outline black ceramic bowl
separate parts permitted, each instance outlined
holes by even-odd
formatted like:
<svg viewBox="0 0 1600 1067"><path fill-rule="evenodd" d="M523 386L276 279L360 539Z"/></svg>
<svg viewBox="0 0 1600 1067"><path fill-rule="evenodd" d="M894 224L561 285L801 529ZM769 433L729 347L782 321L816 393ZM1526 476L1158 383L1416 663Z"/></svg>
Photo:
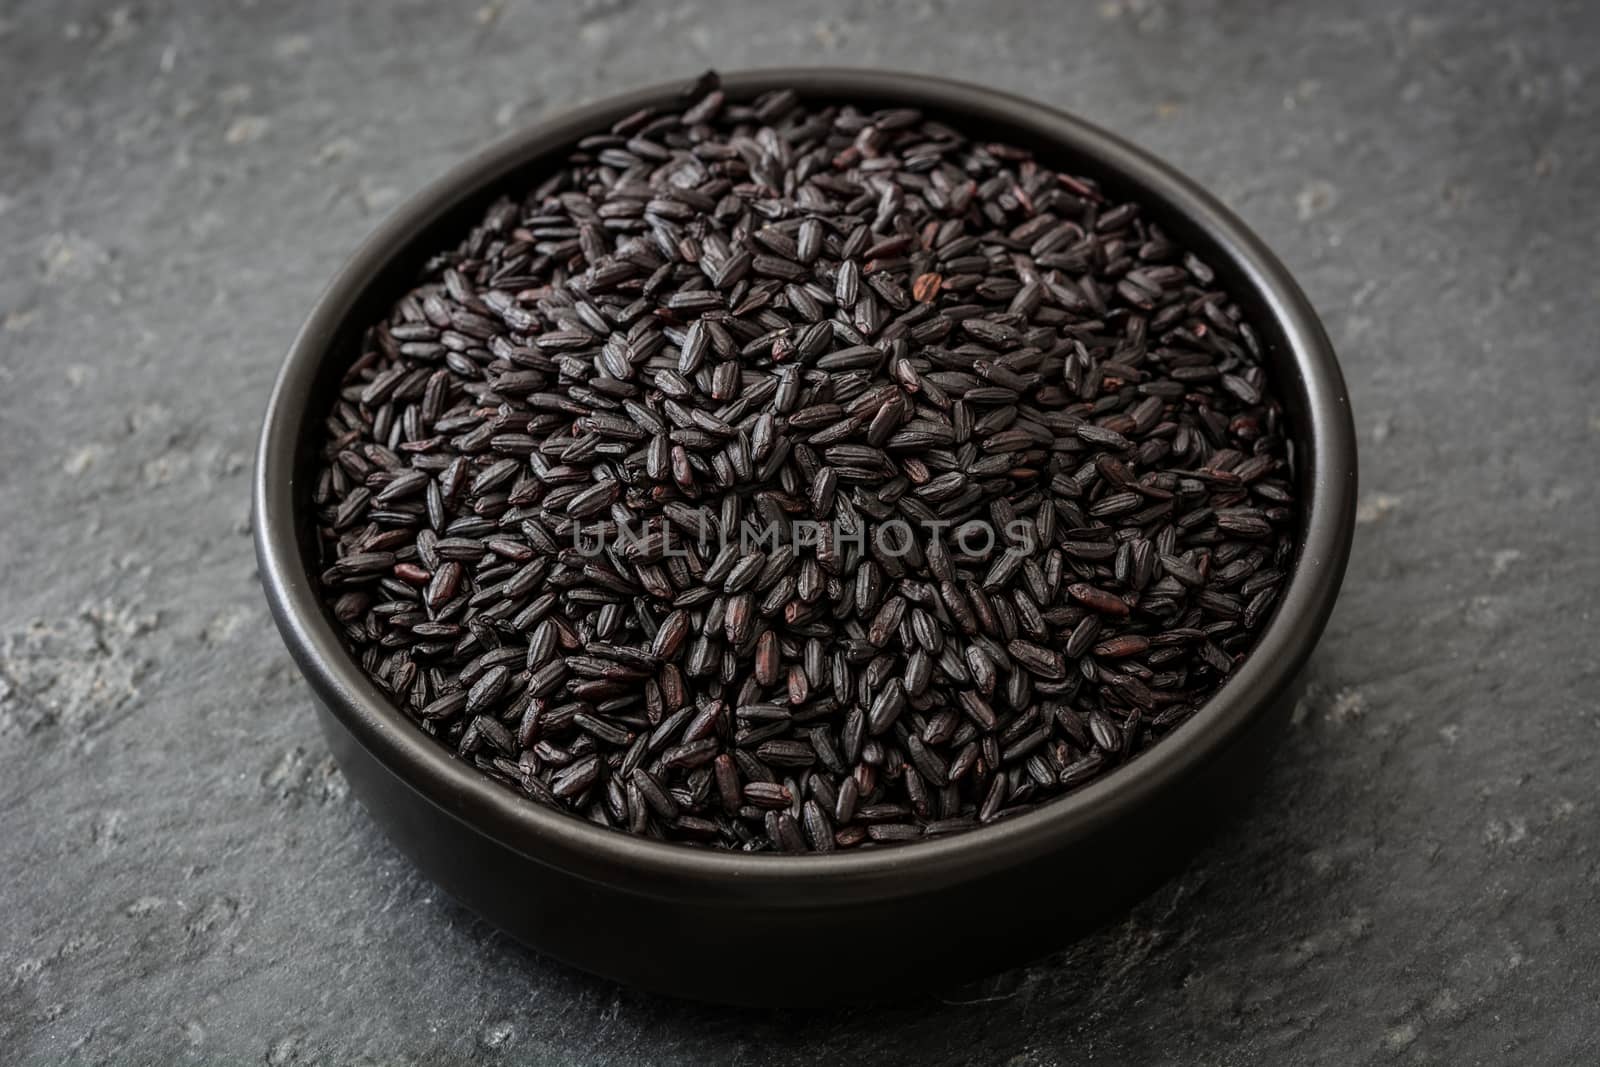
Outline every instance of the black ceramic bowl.
<svg viewBox="0 0 1600 1067"><path fill-rule="evenodd" d="M723 81L731 100L786 86L810 97L877 105L911 105L989 138L1025 145L1062 170L1096 177L1110 192L1136 200L1177 239L1211 263L1263 338L1292 432L1302 516L1295 570L1258 645L1221 691L1171 736L1125 767L1035 812L949 839L894 848L800 857L714 852L631 837L531 803L487 779L413 726L362 673L343 647L316 590L311 485L320 423L365 327L383 316L432 251L456 244L500 191L526 187L573 142L644 106L670 103L682 83L630 93L553 118L485 150L413 198L382 225L334 280L294 342L267 409L254 478L254 530L262 579L277 625L315 695L321 722L342 768L373 817L430 877L487 919L542 952L594 972L665 993L737 1004L883 995L954 981L1041 954L1136 898L1185 861L1213 822L1263 773L1269 742L1295 696L1295 680L1329 616L1347 559L1353 529L1356 452L1346 392L1330 344L1307 302L1282 265L1240 221L1189 180L1140 151L1079 119L1015 96L929 77L851 70L776 70L733 75Z"/></svg>

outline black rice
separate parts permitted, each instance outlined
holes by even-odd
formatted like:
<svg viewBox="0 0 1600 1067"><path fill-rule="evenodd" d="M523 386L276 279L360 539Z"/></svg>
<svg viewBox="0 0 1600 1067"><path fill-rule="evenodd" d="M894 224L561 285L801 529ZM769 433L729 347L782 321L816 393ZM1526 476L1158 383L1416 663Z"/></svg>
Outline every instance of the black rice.
<svg viewBox="0 0 1600 1067"><path fill-rule="evenodd" d="M365 339L326 421L314 491L325 598L352 656L418 727L508 789L607 827L684 844L791 853L877 847L965 831L1026 810L1110 772L1169 734L1227 680L1270 615L1291 566L1296 511L1281 409L1269 386L1257 335L1209 269L1140 210L1018 148L974 139L910 110L808 105L790 92L731 102L708 76L677 110L640 113L584 140L531 190L498 201L458 247L440 253Z"/></svg>

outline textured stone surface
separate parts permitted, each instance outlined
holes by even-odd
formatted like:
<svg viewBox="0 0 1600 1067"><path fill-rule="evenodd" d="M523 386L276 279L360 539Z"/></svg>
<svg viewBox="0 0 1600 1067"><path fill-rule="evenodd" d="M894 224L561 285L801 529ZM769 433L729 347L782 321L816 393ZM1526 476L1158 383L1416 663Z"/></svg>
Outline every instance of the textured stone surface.
<svg viewBox="0 0 1600 1067"><path fill-rule="evenodd" d="M1597 850L1596 462L1600 451L1597 10L1578 2L1283 5L1112 0L1099 4L849 3L322 4L22 2L0 13L0 574L0 1060L23 1063L790 1062L892 1060L1029 1063L1591 1063L1600 1052L1600 854ZM882 65L989 81L1083 113L1154 150L1217 191L1283 255L1324 315L1349 377L1363 452L1361 525L1344 595L1313 669L1313 685L1259 801L1182 875L1104 933L1030 968L914 1004L817 1016L741 1013L667 1003L570 972L507 943L416 876L362 814L330 760L256 588L247 529L247 462L268 386L299 319L343 256L401 198L497 133L582 99L703 69L789 62Z"/></svg>

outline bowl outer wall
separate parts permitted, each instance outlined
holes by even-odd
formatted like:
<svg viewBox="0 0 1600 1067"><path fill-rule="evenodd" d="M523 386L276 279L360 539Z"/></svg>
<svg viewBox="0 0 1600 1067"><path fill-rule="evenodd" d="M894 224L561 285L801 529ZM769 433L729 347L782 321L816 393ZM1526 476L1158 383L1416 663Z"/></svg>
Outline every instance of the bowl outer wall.
<svg viewBox="0 0 1600 1067"><path fill-rule="evenodd" d="M1296 441L1303 514L1296 566L1276 612L1253 651L1222 690L1163 742L1116 772L1029 814L946 840L870 852L794 857L712 852L636 838L531 804L454 758L395 709L346 653L319 599L305 553L308 517L301 483L319 420L333 388L338 353L403 290L425 251L460 235L493 196L533 163L641 107L670 103L686 82L643 89L567 112L488 147L405 203L367 240L329 286L291 348L268 407L257 457L252 512L259 566L271 609L287 645L323 707L364 751L419 797L505 849L576 878L639 895L711 906L760 900L761 908L819 913L833 906L903 899L994 877L1081 842L1125 819L1164 808L1163 796L1203 772L1279 703L1326 624L1348 556L1355 509L1356 444L1346 391L1329 342L1309 304L1283 266L1240 221L1196 185L1142 151L1083 121L1020 97L937 78L862 70L798 69L738 73L722 79L731 100L786 86L809 97L916 106L956 120L970 132L1034 146L1047 162L1097 178L1111 191L1141 200L1178 241L1201 248L1261 332Z"/></svg>

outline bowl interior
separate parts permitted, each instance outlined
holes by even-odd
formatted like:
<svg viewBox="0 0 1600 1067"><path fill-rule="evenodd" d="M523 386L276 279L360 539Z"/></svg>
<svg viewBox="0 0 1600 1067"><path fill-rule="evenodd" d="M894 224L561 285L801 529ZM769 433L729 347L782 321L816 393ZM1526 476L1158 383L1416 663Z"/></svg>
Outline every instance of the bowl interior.
<svg viewBox="0 0 1600 1067"><path fill-rule="evenodd" d="M1087 123L1020 98L934 78L847 70L758 71L723 78L731 100L787 86L814 100L914 107L983 139L1026 146L1048 165L1097 179L1111 196L1136 200L1176 241L1208 262L1244 310L1265 348L1271 382L1285 405L1300 505L1296 563L1283 595L1251 654L1218 693L1172 735L1127 765L1029 814L942 841L824 856L782 857L715 852L630 837L519 798L450 755L390 704L345 652L310 576L318 570L311 491L322 422L365 331L415 282L431 253L456 245L496 197L532 187L577 140L642 107L671 103L683 84L647 89L586 107L497 143L429 187L390 217L334 280L294 344L269 408L257 465L256 526L263 578L286 642L321 699L399 776L462 819L519 851L605 879L619 865L658 872L660 891L706 890L732 875L770 883L785 897L824 885L859 884L885 873L939 881L959 878L964 865L1015 862L1042 848L1060 847L1132 805L1150 802L1173 777L1190 772L1270 704L1301 666L1332 608L1353 529L1355 452L1345 389L1327 339L1308 304L1282 265L1236 218L1194 184L1140 151Z"/></svg>

